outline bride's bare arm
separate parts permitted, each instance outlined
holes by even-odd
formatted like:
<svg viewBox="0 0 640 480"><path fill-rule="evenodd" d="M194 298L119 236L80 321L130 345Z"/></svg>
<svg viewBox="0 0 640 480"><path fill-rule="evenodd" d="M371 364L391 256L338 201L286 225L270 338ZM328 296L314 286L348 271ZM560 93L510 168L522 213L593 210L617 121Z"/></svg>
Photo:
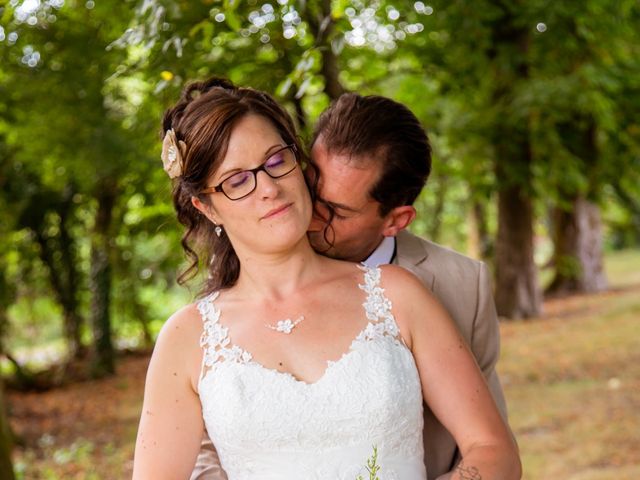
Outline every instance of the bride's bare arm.
<svg viewBox="0 0 640 480"><path fill-rule="evenodd" d="M144 399L135 450L133 479L184 479L190 476L199 450L203 432L203 424L201 408L194 384L197 380L197 370L193 369L199 365L199 334L202 324L195 321L189 306L178 312L167 321L159 334L149 366L146 379Z"/></svg>
<svg viewBox="0 0 640 480"><path fill-rule="evenodd" d="M424 399L434 413L455 439L463 458L454 471L443 476L439 480L451 479L496 480L521 479L521 466L517 446L508 428L501 417L480 370L464 340L446 311L421 282L410 273L396 266L384 266L382 276L382 283L390 300L402 334L414 356L421 380Z"/></svg>

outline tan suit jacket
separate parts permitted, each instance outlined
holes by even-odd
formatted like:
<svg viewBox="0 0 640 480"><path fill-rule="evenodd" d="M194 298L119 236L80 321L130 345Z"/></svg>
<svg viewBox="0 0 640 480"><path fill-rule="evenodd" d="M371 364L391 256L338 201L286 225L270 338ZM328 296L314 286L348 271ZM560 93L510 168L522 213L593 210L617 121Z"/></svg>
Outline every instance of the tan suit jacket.
<svg viewBox="0 0 640 480"><path fill-rule="evenodd" d="M504 418L506 419L506 407L502 390L495 369L499 354L499 332L498 321L492 295L490 278L486 265L404 231L397 236L397 252L394 262L415 274L434 294L449 312L471 349L488 382L489 387ZM428 478L433 479L451 470L458 458L458 451L454 440L425 404L424 445ZM227 480L211 442L205 432L201 450L191 480Z"/></svg>
<svg viewBox="0 0 640 480"><path fill-rule="evenodd" d="M507 418L505 400L495 367L499 357L500 340L498 319L493 298L489 272L485 264L404 231L397 236L397 250L394 262L415 274L433 293L446 308L470 347L487 381L491 392L504 419ZM454 439L425 404L425 423L424 430L425 460L428 478L433 479L451 470L458 458L458 452Z"/></svg>

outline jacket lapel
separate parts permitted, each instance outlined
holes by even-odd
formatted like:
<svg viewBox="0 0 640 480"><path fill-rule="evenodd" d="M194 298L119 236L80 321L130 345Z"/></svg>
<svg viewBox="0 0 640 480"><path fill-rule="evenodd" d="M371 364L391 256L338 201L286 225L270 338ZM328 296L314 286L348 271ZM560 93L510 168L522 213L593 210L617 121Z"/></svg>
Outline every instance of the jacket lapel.
<svg viewBox="0 0 640 480"><path fill-rule="evenodd" d="M403 230L396 237L396 256L393 263L394 263L410 271L420 278L425 285L433 292L435 285L435 275L432 271L427 269L426 263L429 253L426 247L427 244L408 232Z"/></svg>

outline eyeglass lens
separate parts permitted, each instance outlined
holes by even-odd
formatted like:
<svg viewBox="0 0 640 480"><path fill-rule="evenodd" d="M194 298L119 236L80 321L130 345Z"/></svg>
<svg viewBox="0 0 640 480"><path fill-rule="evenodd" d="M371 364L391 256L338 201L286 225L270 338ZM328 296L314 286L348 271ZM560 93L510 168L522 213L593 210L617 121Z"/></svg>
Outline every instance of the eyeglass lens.
<svg viewBox="0 0 640 480"><path fill-rule="evenodd" d="M293 170L296 165L296 158L291 146L287 146L282 149L275 152L256 170L248 170L239 172L224 180L220 185L225 195L232 199L239 199L251 193L255 189L257 172L263 169L271 178L278 178L285 175Z"/></svg>

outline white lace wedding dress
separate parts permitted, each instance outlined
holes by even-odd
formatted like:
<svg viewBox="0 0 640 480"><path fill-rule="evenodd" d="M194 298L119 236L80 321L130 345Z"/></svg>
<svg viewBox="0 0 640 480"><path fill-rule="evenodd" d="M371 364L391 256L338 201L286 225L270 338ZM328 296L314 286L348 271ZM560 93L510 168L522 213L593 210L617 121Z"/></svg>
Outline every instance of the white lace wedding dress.
<svg viewBox="0 0 640 480"><path fill-rule="evenodd" d="M300 381L290 374L267 368L252 360L250 353L232 344L227 328L220 323L221 311L215 307L216 292L198 303L204 322L204 330L201 343L205 351L202 377L198 385L206 428L216 448L229 480L356 480L358 475L369 480L366 464L376 445L379 480L426 480L422 441L423 419L421 385L412 354L403 342L391 310L391 304L380 287L380 269L365 269L365 283L359 287L368 294L363 308L369 322L338 361L328 363L325 374L312 385Z"/></svg>

